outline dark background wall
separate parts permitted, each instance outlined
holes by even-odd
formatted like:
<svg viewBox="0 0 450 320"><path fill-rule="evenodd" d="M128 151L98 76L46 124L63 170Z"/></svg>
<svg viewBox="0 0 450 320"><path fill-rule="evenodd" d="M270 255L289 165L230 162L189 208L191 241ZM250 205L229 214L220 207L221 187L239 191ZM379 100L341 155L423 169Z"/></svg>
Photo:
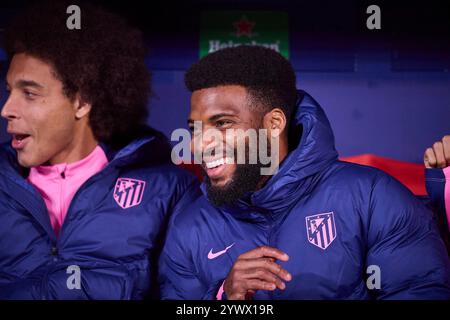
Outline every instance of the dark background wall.
<svg viewBox="0 0 450 320"><path fill-rule="evenodd" d="M220 1L154 1L149 5L134 1L95 1L127 17L129 21L144 30L151 51L147 61L153 73L153 97L149 104L150 112L148 123L168 135L176 128L186 127L190 96L183 83L184 71L199 58L199 17L202 10L274 10L287 12L289 16L290 59L296 71L298 86L313 95L324 108L328 115L335 132L337 149L342 156L371 153L407 161L420 162L425 148L450 131L450 11L444 2L432 1L414 3L410 1L381 2L339 1L266 1L262 0ZM0 3L0 28L5 27L12 16L27 4L26 0ZM366 27L366 9L369 4L377 4L381 7L382 30L369 31ZM6 58L0 50L1 82L6 70ZM5 123L0 119L0 142L8 139L4 131ZM0 83L0 104L5 100L4 83Z"/></svg>

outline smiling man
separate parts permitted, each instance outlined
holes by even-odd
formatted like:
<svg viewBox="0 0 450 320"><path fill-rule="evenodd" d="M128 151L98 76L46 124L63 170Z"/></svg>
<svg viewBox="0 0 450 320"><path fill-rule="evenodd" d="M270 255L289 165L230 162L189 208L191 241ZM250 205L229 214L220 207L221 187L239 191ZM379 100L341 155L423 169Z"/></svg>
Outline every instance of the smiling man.
<svg viewBox="0 0 450 320"><path fill-rule="evenodd" d="M247 99L246 89L238 85L212 87L207 94L201 90L193 92L191 115L188 123L193 135L191 146L195 153L202 155L203 160L202 164L205 172L205 183L209 199L216 205L220 205L234 202L250 190L255 190L263 185L265 181L269 178L264 169L271 173L267 161L272 160L278 164L280 157L285 157L287 153L287 136L279 134L279 125L287 121L286 115L290 111L285 108L276 108L264 117L262 112L256 113L249 109L238 108L242 103L242 99ZM248 148L258 145L269 136L275 136L276 140L271 138L272 144L267 144L267 149L262 153L256 148ZM204 134L198 133L195 125L196 121L202 125L201 130ZM285 99L297 100L295 91ZM212 139L204 139L209 135ZM278 130L276 135L274 130Z"/></svg>
<svg viewBox="0 0 450 320"><path fill-rule="evenodd" d="M120 18L90 5L82 5L82 30L67 30L66 25L66 4L49 2L29 9L18 17L7 33L7 51L10 63L6 78L8 97L0 113L7 122L7 130L11 137L11 142L0 147L0 299L138 299L148 296L151 290L156 269L155 263L164 235L168 217L196 197L196 183L192 177L170 163L170 149L166 140L161 134L145 126L150 78L145 62L146 49L139 31L129 26Z"/></svg>
<svg viewBox="0 0 450 320"><path fill-rule="evenodd" d="M405 188L391 177L376 169L338 161L332 130L324 112L315 100L304 91L297 91L295 74L289 62L276 52L262 47L241 46L221 50L206 56L190 68L185 77L186 86L192 92L189 124L201 121L204 134L198 134L194 125L193 140L194 151L206 153L202 166L205 172L204 195L172 220L160 262L160 286L163 298L174 299L311 299L450 299L450 262L431 213ZM271 176L261 175L262 163L227 163L224 153L208 151L227 149L231 141L244 141L249 155L260 147L236 133L248 129L267 131L267 136L257 137L268 140L269 151L278 153L279 169ZM206 132L213 129L221 133L222 139L212 139Z"/></svg>

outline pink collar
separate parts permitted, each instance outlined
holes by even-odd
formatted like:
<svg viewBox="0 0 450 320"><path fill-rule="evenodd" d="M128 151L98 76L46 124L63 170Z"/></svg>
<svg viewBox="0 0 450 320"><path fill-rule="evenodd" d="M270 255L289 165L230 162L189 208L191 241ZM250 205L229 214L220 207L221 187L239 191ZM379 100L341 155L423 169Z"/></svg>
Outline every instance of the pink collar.
<svg viewBox="0 0 450 320"><path fill-rule="evenodd" d="M87 172L93 172L92 168L104 167L108 162L105 154L103 150L100 146L96 146L92 152L86 157L76 162L68 164L67 163L63 163L47 166L38 166L31 168L30 172L30 176L36 174L44 177L47 179L57 178L61 178L61 174L63 173L67 179L76 175L83 175Z"/></svg>
<svg viewBox="0 0 450 320"><path fill-rule="evenodd" d="M103 169L108 164L108 160L102 148L98 145L88 156L81 160L70 164L63 163L50 166L39 166L31 168L28 178L28 181L35 186L43 198L49 213L51 223L57 235L58 234L66 215L71 202L77 190L91 177Z"/></svg>

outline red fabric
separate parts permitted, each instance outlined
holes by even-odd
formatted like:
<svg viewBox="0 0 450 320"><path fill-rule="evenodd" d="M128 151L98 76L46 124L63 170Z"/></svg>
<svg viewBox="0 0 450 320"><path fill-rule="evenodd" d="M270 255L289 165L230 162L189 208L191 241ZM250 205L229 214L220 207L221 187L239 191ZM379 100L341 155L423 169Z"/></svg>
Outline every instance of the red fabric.
<svg viewBox="0 0 450 320"><path fill-rule="evenodd" d="M179 165L179 166L194 174L200 181L203 181L203 174L201 166L196 164L187 164L183 163Z"/></svg>
<svg viewBox="0 0 450 320"><path fill-rule="evenodd" d="M423 164L421 164L406 162L396 160L382 157L371 154L365 154L349 157L343 157L339 160L375 167L383 171L394 177L407 187L412 193L418 196L422 196L427 194L425 184L424 170L425 168Z"/></svg>
<svg viewBox="0 0 450 320"><path fill-rule="evenodd" d="M382 157L371 154L365 154L349 157L342 157L340 160L353 163L375 167L385 172L394 177L407 187L412 193L419 196L426 195L424 172L424 165L422 164L410 163ZM203 179L202 169L199 165L191 164L181 164L182 167L193 173L202 181Z"/></svg>

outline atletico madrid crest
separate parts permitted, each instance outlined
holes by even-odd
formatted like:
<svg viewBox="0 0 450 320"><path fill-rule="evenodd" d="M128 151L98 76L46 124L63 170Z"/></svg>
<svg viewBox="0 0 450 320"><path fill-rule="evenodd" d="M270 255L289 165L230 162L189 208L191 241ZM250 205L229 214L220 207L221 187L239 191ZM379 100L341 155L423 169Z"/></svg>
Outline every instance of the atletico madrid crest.
<svg viewBox="0 0 450 320"><path fill-rule="evenodd" d="M308 240L310 243L324 250L335 240L336 236L336 228L334 216L334 212L329 212L316 215L306 217L306 224Z"/></svg>
<svg viewBox="0 0 450 320"><path fill-rule="evenodd" d="M118 205L124 209L127 209L140 204L142 200L146 183L144 181L128 178L119 178L116 183L114 190L114 199Z"/></svg>

